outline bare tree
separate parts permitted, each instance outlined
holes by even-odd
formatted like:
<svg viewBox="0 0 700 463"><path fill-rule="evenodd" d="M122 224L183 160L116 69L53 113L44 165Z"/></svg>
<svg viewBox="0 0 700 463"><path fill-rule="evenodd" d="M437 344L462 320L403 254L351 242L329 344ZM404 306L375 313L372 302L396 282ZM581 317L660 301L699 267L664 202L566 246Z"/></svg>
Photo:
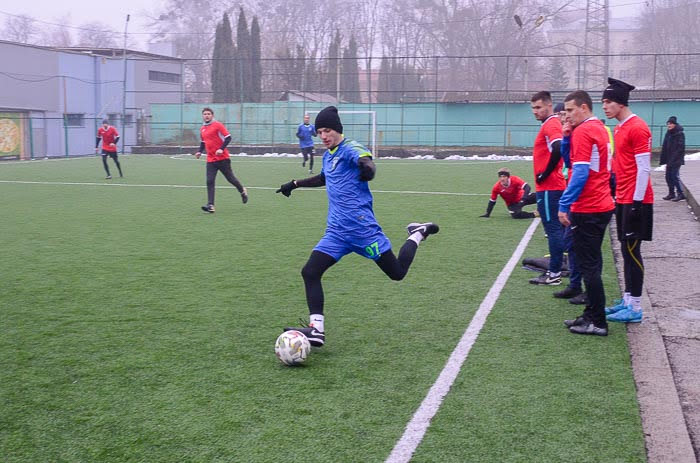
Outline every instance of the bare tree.
<svg viewBox="0 0 700 463"><path fill-rule="evenodd" d="M662 54L657 59L656 67L664 82L656 82L657 86L664 86L668 88L697 88L700 84L700 57L687 53L700 53L700 38L695 30L700 19L700 3L683 0L660 0L653 6L647 4L640 18L640 29L638 38L645 48L653 52ZM667 56L675 53L677 56Z"/></svg>
<svg viewBox="0 0 700 463"><path fill-rule="evenodd" d="M109 27L111 26L98 21L95 21L81 24L78 30L76 45L83 47L108 48L120 48L123 44L119 45L118 38L122 35Z"/></svg>
<svg viewBox="0 0 700 463"><path fill-rule="evenodd" d="M71 19L70 15L65 15L62 17L54 19L50 25L44 26L40 30L38 42L40 45L60 47L69 47L74 45L73 34L71 28Z"/></svg>
<svg viewBox="0 0 700 463"><path fill-rule="evenodd" d="M5 20L2 32L2 36L5 40L23 43L34 43L38 38L38 29L34 18L27 15L8 15Z"/></svg>

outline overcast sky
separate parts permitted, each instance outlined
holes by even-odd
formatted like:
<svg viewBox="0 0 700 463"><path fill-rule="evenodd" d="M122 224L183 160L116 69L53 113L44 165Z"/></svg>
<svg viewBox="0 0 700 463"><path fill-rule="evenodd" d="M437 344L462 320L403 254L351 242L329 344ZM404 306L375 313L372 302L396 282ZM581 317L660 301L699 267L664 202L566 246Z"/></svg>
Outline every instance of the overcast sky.
<svg viewBox="0 0 700 463"><path fill-rule="evenodd" d="M72 26L77 26L86 22L97 21L110 24L113 29L120 32L124 30L125 20L127 13L131 15L128 31L137 42L144 43L147 31L148 13L154 13L161 10L164 0L151 0L147 2L140 0L118 0L109 2L90 0L33 0L23 1L3 2L0 8L0 26L4 23L7 13L15 15L25 14L49 23L55 23L67 16ZM636 15L648 2L644 0L610 0L611 17L615 18ZM581 0L582 6L586 3Z"/></svg>

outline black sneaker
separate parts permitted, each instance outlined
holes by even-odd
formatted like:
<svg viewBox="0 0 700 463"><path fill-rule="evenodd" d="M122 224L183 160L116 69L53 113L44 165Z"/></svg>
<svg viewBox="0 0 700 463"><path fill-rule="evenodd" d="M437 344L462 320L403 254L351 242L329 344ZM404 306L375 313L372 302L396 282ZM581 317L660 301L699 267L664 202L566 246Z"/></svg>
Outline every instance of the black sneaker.
<svg viewBox="0 0 700 463"><path fill-rule="evenodd" d="M671 200L673 202L678 202L686 199L686 197L681 193Z"/></svg>
<svg viewBox="0 0 700 463"><path fill-rule="evenodd" d="M675 194L669 193L668 195L663 197L662 199L665 200L673 200L675 198Z"/></svg>
<svg viewBox="0 0 700 463"><path fill-rule="evenodd" d="M569 299L569 303L577 305L588 305L589 301L586 292L583 292L578 295Z"/></svg>
<svg viewBox="0 0 700 463"><path fill-rule="evenodd" d="M325 336L324 332L319 331L311 325L311 326L299 328L295 327L285 327L282 331L290 331L295 330L300 332L304 334L307 338L312 346L317 347L322 347L325 343Z"/></svg>
<svg viewBox="0 0 700 463"><path fill-rule="evenodd" d="M248 202L248 198L247 189L243 187L243 191L239 194L241 194L242 203L245 204Z"/></svg>
<svg viewBox="0 0 700 463"><path fill-rule="evenodd" d="M551 285L553 286L561 284L561 275L555 276L551 276L550 272L548 271L535 278L530 279L529 281L531 284L542 285Z"/></svg>
<svg viewBox="0 0 700 463"><path fill-rule="evenodd" d="M607 327L602 328L596 326L591 322L585 320L583 324L578 324L570 326L569 329L570 332L576 334L606 336L608 335L608 331Z"/></svg>
<svg viewBox="0 0 700 463"><path fill-rule="evenodd" d="M564 320L564 325L568 327L569 327L586 324L589 322L582 316L580 316L575 319L572 319Z"/></svg>
<svg viewBox="0 0 700 463"><path fill-rule="evenodd" d="M439 227L436 223L428 222L426 223L412 223L408 224L406 228L409 236L413 235L416 232L420 232L424 240L431 234L437 234L439 231Z"/></svg>
<svg viewBox="0 0 700 463"><path fill-rule="evenodd" d="M214 205L210 204L203 206L200 208L206 213L214 213L215 211Z"/></svg>
<svg viewBox="0 0 700 463"><path fill-rule="evenodd" d="M582 293L582 292L581 288L574 288L570 286L567 286L564 290L557 292L553 293L553 297L557 298L568 299L575 297Z"/></svg>

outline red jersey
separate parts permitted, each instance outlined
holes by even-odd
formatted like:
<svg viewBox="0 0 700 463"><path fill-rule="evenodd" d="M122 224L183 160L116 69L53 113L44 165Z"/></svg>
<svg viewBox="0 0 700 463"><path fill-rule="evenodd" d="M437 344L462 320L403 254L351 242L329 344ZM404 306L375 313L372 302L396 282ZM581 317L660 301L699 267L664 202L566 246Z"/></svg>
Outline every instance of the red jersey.
<svg viewBox="0 0 700 463"><path fill-rule="evenodd" d="M526 182L519 177L513 175L509 177L510 181L508 187L503 187L500 181L493 186L491 196L491 201L496 201L499 194L508 206L518 202L522 199L524 192L522 188Z"/></svg>
<svg viewBox="0 0 700 463"><path fill-rule="evenodd" d="M610 142L608 133L603 123L595 117L590 117L584 121L573 130L571 138L571 161L572 167L578 164L587 164L589 168L588 178L579 197L571 206L570 211L576 213L599 213L611 211L615 208L610 189L610 173L608 169L608 157Z"/></svg>
<svg viewBox="0 0 700 463"><path fill-rule="evenodd" d="M645 121L633 113L614 128L615 154L612 168L616 178L616 201L620 204L632 204L636 185L637 172L636 155L651 155L651 148L652 138L651 133ZM646 204L652 204L654 200L650 177L642 202Z"/></svg>
<svg viewBox="0 0 700 463"><path fill-rule="evenodd" d="M216 151L221 148L224 139L230 135L227 129L220 121L213 120L208 124L203 125L200 130L201 138L205 145L205 149L207 154L207 162L214 162L230 158L229 155L228 149L224 149L222 154L217 155Z"/></svg>
<svg viewBox="0 0 700 463"><path fill-rule="evenodd" d="M535 179L541 173L545 171L551 155L553 142L562 141L562 125L559 119L556 115L551 115L543 122L539 132L535 139L533 150L533 165ZM543 182L535 184L536 191L555 190L565 190L566 186L566 182L562 173L563 159L560 160L555 169Z"/></svg>
<svg viewBox="0 0 700 463"><path fill-rule="evenodd" d="M97 137L102 139L102 150L110 152L117 152L117 147L115 141L119 135L115 127L109 125L106 130L102 125L98 130ZM115 143L115 146L110 146L111 143Z"/></svg>

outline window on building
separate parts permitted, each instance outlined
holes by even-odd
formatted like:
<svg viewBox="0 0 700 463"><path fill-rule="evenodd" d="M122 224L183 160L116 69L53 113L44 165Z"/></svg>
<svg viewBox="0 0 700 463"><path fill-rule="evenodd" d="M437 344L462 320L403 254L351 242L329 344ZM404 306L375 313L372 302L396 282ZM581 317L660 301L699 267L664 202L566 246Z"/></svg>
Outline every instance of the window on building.
<svg viewBox="0 0 700 463"><path fill-rule="evenodd" d="M176 83L180 83L180 74L158 71L149 70L149 80L152 81L157 82Z"/></svg>
<svg viewBox="0 0 700 463"><path fill-rule="evenodd" d="M66 126L71 127L84 127L84 114L80 113L66 113L65 116L65 122Z"/></svg>
<svg viewBox="0 0 700 463"><path fill-rule="evenodd" d="M120 113L108 113L107 116L110 125L112 125L116 127L120 127L122 122ZM134 118L133 114L126 114L124 122L127 127L133 125Z"/></svg>

